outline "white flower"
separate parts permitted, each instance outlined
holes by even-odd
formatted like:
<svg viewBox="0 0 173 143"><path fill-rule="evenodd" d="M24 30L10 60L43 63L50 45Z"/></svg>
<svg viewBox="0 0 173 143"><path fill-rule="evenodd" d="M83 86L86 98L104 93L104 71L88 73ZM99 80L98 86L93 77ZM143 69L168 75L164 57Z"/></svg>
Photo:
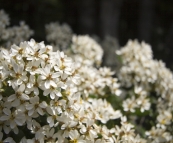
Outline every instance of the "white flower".
<svg viewBox="0 0 173 143"><path fill-rule="evenodd" d="M14 107L16 107L20 105L21 101L26 101L30 99L30 98L27 94L23 93L25 89L25 84L21 84L18 89L18 86L15 85L14 90L15 90L15 94L10 95L7 100L9 102L11 102L11 106Z"/></svg>
<svg viewBox="0 0 173 143"><path fill-rule="evenodd" d="M39 88L38 82L40 81L37 81L35 76L34 75L30 75L29 80L29 81L26 86L28 87L25 89L25 93L28 94L30 94L31 92L35 93L33 94L38 96L39 94L39 90L38 86Z"/></svg>
<svg viewBox="0 0 173 143"><path fill-rule="evenodd" d="M34 120L32 120L32 124L31 128L29 128L31 131L31 133L35 134L35 139L33 140L37 139L35 140L40 140L44 139L44 136L43 129L39 123Z"/></svg>
<svg viewBox="0 0 173 143"><path fill-rule="evenodd" d="M83 139L82 135L81 137L77 130L71 130L69 134L70 140L71 138L70 142L77 143L75 142L80 143L85 143L87 142Z"/></svg>
<svg viewBox="0 0 173 143"><path fill-rule="evenodd" d="M44 141L52 143L56 142L56 140L58 137L58 133L59 132L55 133L55 129L53 127L51 130L49 126L47 130L46 128L45 135L45 140Z"/></svg>
<svg viewBox="0 0 173 143"><path fill-rule="evenodd" d="M50 107L48 106L46 109L47 113L48 112L50 116L47 117L47 122L48 122L50 127L53 127L58 125L58 120L57 122L58 118L58 115L63 112L60 110L59 112L56 108Z"/></svg>
<svg viewBox="0 0 173 143"><path fill-rule="evenodd" d="M88 65L92 65L95 64L100 65L102 60L103 52L103 51L99 44L91 38L90 37L86 35L87 36L76 36L74 35L72 39L72 49L73 51L76 55L80 55L82 57L83 61L87 61L84 63L88 63ZM78 60L77 58L76 60Z"/></svg>
<svg viewBox="0 0 173 143"><path fill-rule="evenodd" d="M55 71L57 71L61 73L61 78L64 79L69 75L73 74L72 73L72 67L71 69L72 63L72 59L68 57L63 53L65 52L61 52L57 51L56 54L55 53L53 57L56 59L57 63L58 64L54 66Z"/></svg>
<svg viewBox="0 0 173 143"><path fill-rule="evenodd" d="M12 45L11 50L10 56L12 57L16 57L17 60L22 60L22 59L25 55L26 54L28 53L28 49L29 50L26 42L22 42L21 41L20 46Z"/></svg>
<svg viewBox="0 0 173 143"><path fill-rule="evenodd" d="M41 62L41 60L33 60L31 61L30 61L27 63L26 70L27 71L32 75L36 75L34 74L39 73L38 69L39 69Z"/></svg>
<svg viewBox="0 0 173 143"><path fill-rule="evenodd" d="M165 129L158 128L152 127L150 131L148 131L145 133L149 139L152 139L149 141L158 142L167 142L172 141L173 137L170 133L165 131Z"/></svg>
<svg viewBox="0 0 173 143"><path fill-rule="evenodd" d="M12 110L5 108L4 107L3 112L5 114L1 115L0 120L3 121L7 121L8 122L11 129L13 129L18 126L22 126L25 122L26 121L25 116L26 115L22 115L24 114L16 110L13 112L10 111Z"/></svg>
<svg viewBox="0 0 173 143"><path fill-rule="evenodd" d="M135 108L137 108L137 104L134 96L131 97L133 98L127 98L124 102L123 100L123 105L124 111L126 111L135 112Z"/></svg>
<svg viewBox="0 0 173 143"><path fill-rule="evenodd" d="M157 120L158 122L157 127L160 127L164 129L166 128L166 125L170 125L171 123L172 116L171 112L167 110L168 111L163 110L165 111L162 110L160 111L158 112L160 112L158 116L157 115Z"/></svg>
<svg viewBox="0 0 173 143"><path fill-rule="evenodd" d="M119 110L115 111L111 105L110 103L105 100L99 99L95 100L97 99L90 99L87 101L91 102L91 103L93 110L94 114L95 112L96 119L102 121L100 122L105 123L111 119L116 119L121 117L122 116L120 111Z"/></svg>
<svg viewBox="0 0 173 143"><path fill-rule="evenodd" d="M55 99L50 101L50 106L55 108L57 111L62 111L60 110L65 109L66 105L66 100L62 99L61 100L57 98L55 98Z"/></svg>
<svg viewBox="0 0 173 143"><path fill-rule="evenodd" d="M33 112L36 112L40 114L40 115L44 115L44 113L43 108L44 110L47 106L47 103L44 101L43 100L40 104L39 99L39 97L37 96L33 96L35 97L30 98L30 103L32 104L26 104L26 108L28 111L28 115L31 116L35 113Z"/></svg>
<svg viewBox="0 0 173 143"><path fill-rule="evenodd" d="M14 71L11 71L10 75L13 77L13 80L8 82L10 83L8 84L15 84L20 85L28 80L28 77L25 75L27 74L25 70L24 72L24 65L22 64L18 64L13 60L11 60L11 63Z"/></svg>
<svg viewBox="0 0 173 143"><path fill-rule="evenodd" d="M58 86L56 85L57 79L60 75L60 73L58 72L53 72L52 69L51 65L49 64L45 66L45 68L40 69L41 73L41 75L39 77L40 80L42 80L42 82L47 90L48 89L50 88L50 86L56 87L55 88Z"/></svg>
<svg viewBox="0 0 173 143"><path fill-rule="evenodd" d="M35 40L32 39L28 42L29 52L27 55L26 54L27 60L31 61L35 60L39 60L44 63L46 58L48 58L48 55L44 52L46 52L46 48L43 42L39 43L36 43Z"/></svg>
<svg viewBox="0 0 173 143"><path fill-rule="evenodd" d="M143 112L146 110L149 110L150 108L151 103L150 102L148 98L147 99L146 95L141 95L140 97L136 99L136 101L142 113Z"/></svg>

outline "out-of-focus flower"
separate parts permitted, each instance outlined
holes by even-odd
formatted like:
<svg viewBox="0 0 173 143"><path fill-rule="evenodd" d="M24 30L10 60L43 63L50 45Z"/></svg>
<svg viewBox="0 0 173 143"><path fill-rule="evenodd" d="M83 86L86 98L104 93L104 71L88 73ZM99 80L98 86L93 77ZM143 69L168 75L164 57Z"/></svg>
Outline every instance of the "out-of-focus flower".
<svg viewBox="0 0 173 143"><path fill-rule="evenodd" d="M72 38L72 31L70 27L66 24L62 24L61 26L58 22L53 22L51 23L46 25L45 28L46 26L46 31L47 35L46 37L47 41L49 41L54 47L54 49L55 51L59 49L60 50L64 50L70 47L70 45Z"/></svg>
<svg viewBox="0 0 173 143"><path fill-rule="evenodd" d="M119 81L124 87L128 88L127 93L129 90L129 96L133 96L123 101L123 105L124 111L128 111L135 112L135 109L139 108L142 113L146 110L153 116L158 120L151 125L152 129L145 134L152 139L148 142L168 142L173 139L171 134L173 130L168 126L172 124L173 102L172 98L173 86L173 75L171 71L167 69L165 65L162 61L158 61L153 59L151 47L147 44L143 42L141 44L136 41L129 41L126 46L116 52L122 59L123 64L120 70L119 75ZM154 109L150 108L154 106Z"/></svg>
<svg viewBox="0 0 173 143"><path fill-rule="evenodd" d="M30 29L28 25L24 24L26 23L22 21L20 22L20 26L6 27L11 23L9 22L10 20L8 16L4 11L5 10L0 10L0 38L1 46L5 46L4 47L9 49L12 44L19 44L21 42L30 38L30 36L32 36L34 32Z"/></svg>
<svg viewBox="0 0 173 143"><path fill-rule="evenodd" d="M81 57L82 61L82 63L86 64L87 65L95 65L93 64L99 65L101 64L103 53L103 51L101 47L98 43L88 36L87 35L85 36L78 36L74 35L72 39L72 52L74 52L74 56L78 56ZM77 60L80 60L80 57L79 59L77 58L73 58L77 61L76 62L81 62L79 61Z"/></svg>

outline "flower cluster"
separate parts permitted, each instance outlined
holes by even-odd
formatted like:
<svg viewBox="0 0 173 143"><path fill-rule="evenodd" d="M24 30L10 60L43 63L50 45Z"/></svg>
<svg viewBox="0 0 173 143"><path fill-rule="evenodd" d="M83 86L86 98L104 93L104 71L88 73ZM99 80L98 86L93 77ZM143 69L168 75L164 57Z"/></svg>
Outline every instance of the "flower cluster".
<svg viewBox="0 0 173 143"><path fill-rule="evenodd" d="M80 75L80 80L78 86L77 84L78 89L82 94L85 98L91 95L94 96L101 98L99 97L107 97L109 93L110 94L114 94L118 96L121 94L121 90L119 89L120 85L118 82L118 79L113 77L115 73L112 71L107 67L99 67L100 64L102 60L103 52L103 51L100 45L90 37L88 36L73 36L72 45L72 49L68 50L66 50L66 53L73 58L73 59L76 63L76 69ZM98 68L95 67L96 64Z"/></svg>
<svg viewBox="0 0 173 143"><path fill-rule="evenodd" d="M72 31L70 27L66 24L62 24L61 26L58 22L53 22L49 24L48 24L45 26L47 35L46 37L47 41L49 41L54 47L54 51L55 49L64 50L68 48L71 42L72 38Z"/></svg>
<svg viewBox="0 0 173 143"><path fill-rule="evenodd" d="M173 121L172 123L173 115L173 95L172 97L173 89L173 75L171 71L165 67L165 64L161 61L154 60L152 56L152 52L151 47L147 44L143 42L141 44L136 41L129 41L126 46L116 53L121 56L123 62L123 66L120 70L119 77L121 83L126 87L134 90L131 93L129 92L130 97L123 101L123 107L125 111L135 112L139 107L142 113L146 110L149 110L149 116L156 117L154 124L151 130L146 132L146 135L150 138L150 142L165 142L172 141L173 137L171 134L173 130L170 126L173 126Z"/></svg>
<svg viewBox="0 0 173 143"><path fill-rule="evenodd" d="M1 46L6 46L4 47L10 48L11 45L15 43L16 44L18 44L23 41L28 39L32 34L33 36L33 31L29 29L28 25L25 24L25 22L20 22L20 26L6 27L11 23L9 22L10 20L7 14L2 10L0 10L0 40Z"/></svg>
<svg viewBox="0 0 173 143"><path fill-rule="evenodd" d="M72 51L72 55L76 56L74 58L74 60L78 63L80 63L91 66L95 64L98 65L100 65L102 60L103 55L103 51L101 47L98 43L88 36L87 35L85 36L78 36L74 35L72 38L72 45L71 47Z"/></svg>
<svg viewBox="0 0 173 143"><path fill-rule="evenodd" d="M78 73L76 70L71 58L67 57L64 53L59 51L53 52L52 46L46 46L43 42L37 43L33 40L26 42L21 42L19 46L15 45L12 45L10 50L1 49L0 72L1 104L0 123L1 121L0 130L1 139L5 142L18 142L25 143L38 142L42 143L47 142L57 143L68 142L111 142L139 140L140 138L134 133L133 126L124 122L120 110L114 110L110 103L105 100L88 98L86 99L82 98L77 86L77 82L80 78ZM117 126L110 129L103 125L107 123L111 119L121 119L122 121L121 126ZM15 134L20 135L17 139ZM98 125L97 122L101 122Z"/></svg>
<svg viewBox="0 0 173 143"><path fill-rule="evenodd" d="M173 142L173 95L173 74L165 65L162 61L154 60L150 45L136 41L129 41L126 46L116 52L122 61L121 66L120 70L114 71L107 67L101 67L103 56L103 50L99 44L95 40L88 36L77 35L73 34L69 26L65 24L61 25L57 22L46 25L47 40L53 46L47 45L42 42L38 43L33 40L21 42L30 37L32 32L26 24L20 22L20 27L7 27L9 24L9 17L2 9L0 12L0 46L12 47L9 49L0 48L0 142L9 143L105 143L150 143ZM118 47L113 37L107 37L103 42L99 43L106 48ZM120 66L117 59L116 65ZM110 59L112 59L113 55L110 55ZM108 60L108 64L112 65ZM64 51L58 51L63 49Z"/></svg>
<svg viewBox="0 0 173 143"><path fill-rule="evenodd" d="M172 129L168 127L172 124L172 102L171 91L172 74L165 66L163 63L164 62L153 60L152 51L150 45L143 42L141 44L136 41L129 41L126 46L116 52L122 59L122 66L118 75L120 81L118 84L118 80L110 69L106 67L98 67L102 61L103 52L100 46L92 39L88 36L78 36L74 35L72 41L70 48L65 51L67 55L73 58L76 63L75 65L75 69L80 76L80 80L77 84L77 89L82 95L83 99L88 100L93 102L93 97L99 99L94 102L97 105L95 102L101 99L106 99L104 102L107 100L115 107L119 107L123 109L122 111L124 115L128 116L128 120L135 124L137 131L144 136L147 137L149 142L171 141L172 139L171 133ZM111 120L110 113L111 112L96 108L94 109L100 113L107 111L107 115ZM120 82L122 87L124 89L121 97ZM102 123L109 121L106 118L102 119ZM146 119L147 117L154 121L151 123L146 123L151 121ZM152 130L148 132L147 130L153 126ZM118 99L116 96L109 96L113 94L114 95L118 95ZM119 102L119 104L115 105L114 101L115 102ZM139 116L142 118L138 118L133 115ZM106 42L101 45L107 45ZM151 133L155 129L155 133ZM103 102L99 101L100 105ZM161 69L159 71L156 69ZM142 132L141 128L144 130ZM146 131L146 134L143 132ZM164 136L161 134L164 133ZM117 65L121 65L119 63Z"/></svg>
<svg viewBox="0 0 173 143"><path fill-rule="evenodd" d="M114 94L118 96L121 94L121 90L119 89L120 85L117 78L113 78L112 76L114 73L110 71L110 69L105 67L97 69L93 67L83 66L77 69L81 77L80 82L78 86L79 91L81 91L85 97L88 97L90 95L95 96L101 98L106 98L110 94Z"/></svg>

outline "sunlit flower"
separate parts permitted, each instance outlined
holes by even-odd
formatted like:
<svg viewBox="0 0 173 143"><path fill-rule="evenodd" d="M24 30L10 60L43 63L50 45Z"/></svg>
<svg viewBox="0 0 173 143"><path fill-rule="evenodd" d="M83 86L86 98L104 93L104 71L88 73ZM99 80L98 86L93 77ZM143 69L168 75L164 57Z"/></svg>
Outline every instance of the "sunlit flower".
<svg viewBox="0 0 173 143"><path fill-rule="evenodd" d="M83 139L82 135L81 137L77 130L71 130L69 134L70 140L71 138L70 142L74 143L78 142L76 143L85 143L87 142Z"/></svg>

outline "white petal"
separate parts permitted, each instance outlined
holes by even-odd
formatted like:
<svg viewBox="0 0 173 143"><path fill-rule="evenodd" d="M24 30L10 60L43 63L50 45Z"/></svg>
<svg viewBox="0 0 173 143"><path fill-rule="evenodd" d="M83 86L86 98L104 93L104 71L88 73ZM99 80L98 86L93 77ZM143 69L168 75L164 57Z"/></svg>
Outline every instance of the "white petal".
<svg viewBox="0 0 173 143"><path fill-rule="evenodd" d="M15 99L17 100L13 101L11 105L13 106L11 107L16 107L20 105L20 100L19 99Z"/></svg>
<svg viewBox="0 0 173 143"><path fill-rule="evenodd" d="M48 89L50 88L50 80L46 80L45 83L45 88Z"/></svg>
<svg viewBox="0 0 173 143"><path fill-rule="evenodd" d="M38 96L39 95L39 91L38 88L35 87L34 90L34 94Z"/></svg>
<svg viewBox="0 0 173 143"><path fill-rule="evenodd" d="M47 118L47 122L50 123L51 123L53 119L52 120L52 116L50 116Z"/></svg>
<svg viewBox="0 0 173 143"><path fill-rule="evenodd" d="M3 111L6 115L11 115L11 110L10 110L6 108L4 108Z"/></svg>
<svg viewBox="0 0 173 143"><path fill-rule="evenodd" d="M44 113L42 109L41 108L37 108L37 112L41 115L44 115Z"/></svg>
<svg viewBox="0 0 173 143"><path fill-rule="evenodd" d="M60 71L60 68L58 66L54 66L54 70L56 71Z"/></svg>
<svg viewBox="0 0 173 143"><path fill-rule="evenodd" d="M61 127L61 131L62 130L66 129L67 125L65 124L64 123Z"/></svg>
<svg viewBox="0 0 173 143"><path fill-rule="evenodd" d="M84 140L78 140L78 143L86 143L86 141Z"/></svg>
<svg viewBox="0 0 173 143"><path fill-rule="evenodd" d="M27 87L30 88L34 87L33 86L33 83L29 82L28 84L27 82Z"/></svg>
<svg viewBox="0 0 173 143"><path fill-rule="evenodd" d="M54 125L54 120L52 120L49 124L50 127L53 127Z"/></svg>
<svg viewBox="0 0 173 143"><path fill-rule="evenodd" d="M72 139L74 139L78 137L79 136L79 132L78 134L77 130L72 130L71 132L70 130L69 137Z"/></svg>
<svg viewBox="0 0 173 143"><path fill-rule="evenodd" d="M57 86L57 85L52 79L50 82L50 86L51 85L56 88Z"/></svg>
<svg viewBox="0 0 173 143"><path fill-rule="evenodd" d="M25 89L25 84L24 84L20 85L20 86L18 90L19 92L23 92Z"/></svg>
<svg viewBox="0 0 173 143"><path fill-rule="evenodd" d="M55 99L55 95L52 91L50 94L51 99Z"/></svg>
<svg viewBox="0 0 173 143"><path fill-rule="evenodd" d="M9 134L10 130L10 128L6 126L3 128L5 133L8 134Z"/></svg>
<svg viewBox="0 0 173 143"><path fill-rule="evenodd" d="M28 95L24 94L22 94L21 99L24 100L29 100L30 98Z"/></svg>
<svg viewBox="0 0 173 143"><path fill-rule="evenodd" d="M48 106L46 109L47 112L51 115L53 115L53 113L52 109Z"/></svg>
<svg viewBox="0 0 173 143"><path fill-rule="evenodd" d="M44 91L43 95L46 96L49 94L50 94L51 90L49 89L48 89Z"/></svg>
<svg viewBox="0 0 173 143"><path fill-rule="evenodd" d="M50 65L45 65L47 66L43 69L47 76L50 72L51 65L49 64Z"/></svg>
<svg viewBox="0 0 173 143"><path fill-rule="evenodd" d="M15 94L11 95L10 95L7 100L9 102L10 102L17 98Z"/></svg>
<svg viewBox="0 0 173 143"><path fill-rule="evenodd" d="M22 66L21 64L18 69L18 72L22 72L24 68L23 64Z"/></svg>
<svg viewBox="0 0 173 143"><path fill-rule="evenodd" d="M57 72L52 74L52 78L56 78L60 76L62 74L58 72Z"/></svg>
<svg viewBox="0 0 173 143"><path fill-rule="evenodd" d="M35 103L39 102L39 98L40 97L36 96L33 98L35 99Z"/></svg>
<svg viewBox="0 0 173 143"><path fill-rule="evenodd" d="M17 85L20 85L24 82L20 79L17 79L17 83L16 81Z"/></svg>
<svg viewBox="0 0 173 143"><path fill-rule="evenodd" d="M26 107L27 110L30 110L34 107L33 104L27 104Z"/></svg>
<svg viewBox="0 0 173 143"><path fill-rule="evenodd" d="M10 125L11 129L15 129L13 128L17 125L16 124L13 119L11 122L10 120Z"/></svg>
<svg viewBox="0 0 173 143"><path fill-rule="evenodd" d="M29 110L28 115L31 116L33 115L34 111L34 109L30 109L32 110Z"/></svg>
<svg viewBox="0 0 173 143"><path fill-rule="evenodd" d="M31 75L30 76L30 82L34 83L35 81L35 76Z"/></svg>
<svg viewBox="0 0 173 143"><path fill-rule="evenodd" d="M13 130L14 133L17 134L19 133L19 130L16 126Z"/></svg>
<svg viewBox="0 0 173 143"><path fill-rule="evenodd" d="M42 75L38 77L42 80L45 80L46 78L46 76Z"/></svg>
<svg viewBox="0 0 173 143"><path fill-rule="evenodd" d="M64 81L68 76L68 75L64 73L65 74L61 75L61 77Z"/></svg>
<svg viewBox="0 0 173 143"><path fill-rule="evenodd" d="M57 91L56 94L58 97L62 97L62 96L61 92Z"/></svg>
<svg viewBox="0 0 173 143"><path fill-rule="evenodd" d="M64 52L60 52L60 55L63 59L65 55L64 56Z"/></svg>
<svg viewBox="0 0 173 143"><path fill-rule="evenodd" d="M16 74L18 71L18 66L14 61L12 62L11 62L13 66L13 68Z"/></svg>
<svg viewBox="0 0 173 143"><path fill-rule="evenodd" d="M20 120L16 119L15 121L17 125L22 126L25 120Z"/></svg>
<svg viewBox="0 0 173 143"><path fill-rule="evenodd" d="M49 133L50 136L52 137L54 133L55 129L53 128L52 128Z"/></svg>
<svg viewBox="0 0 173 143"><path fill-rule="evenodd" d="M47 106L47 104L44 100L43 102L39 104L39 107L44 108L48 107Z"/></svg>
<svg viewBox="0 0 173 143"><path fill-rule="evenodd" d="M1 116L0 119L0 121L6 121L11 117L7 116Z"/></svg>

